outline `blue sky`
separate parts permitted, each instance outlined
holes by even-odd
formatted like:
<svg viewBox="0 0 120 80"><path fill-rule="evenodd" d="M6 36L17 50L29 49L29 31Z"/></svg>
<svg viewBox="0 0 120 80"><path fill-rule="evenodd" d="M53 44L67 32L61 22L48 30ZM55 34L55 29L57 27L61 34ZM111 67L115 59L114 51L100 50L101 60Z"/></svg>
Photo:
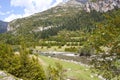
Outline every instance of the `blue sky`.
<svg viewBox="0 0 120 80"><path fill-rule="evenodd" d="M61 2L66 1L64 0L0 0L0 20L7 21L8 22L17 18L27 17L28 16L32 15L32 14L40 12L52 7L55 6Z"/></svg>

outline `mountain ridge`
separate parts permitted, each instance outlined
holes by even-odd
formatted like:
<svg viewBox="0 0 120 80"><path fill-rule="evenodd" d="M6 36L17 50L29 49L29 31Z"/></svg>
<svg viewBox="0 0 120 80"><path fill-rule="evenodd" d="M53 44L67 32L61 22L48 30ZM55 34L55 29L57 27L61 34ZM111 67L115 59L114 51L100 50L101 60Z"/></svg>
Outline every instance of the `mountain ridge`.
<svg viewBox="0 0 120 80"><path fill-rule="evenodd" d="M66 2L65 2L58 4L58 5L47 10L39 13L37 13L31 16L24 18L18 19L11 21L9 25L8 26L7 30L9 31L13 31L14 30L20 26L21 25L17 24L19 25L11 25L15 23L16 24L16 22L19 22L21 20L26 20L26 22L29 18L30 19L34 17L35 20L33 22L37 21L35 22L39 21L40 23L40 20L42 24L43 24L42 21L45 22L42 20L48 20L48 18L53 18L51 17L57 18L62 16L66 16L67 14L67 16L73 14L71 13L75 13L81 10L82 10L83 4L82 5L79 1L78 4L76 0L71 0ZM41 25L39 26L44 27L46 27L46 25ZM54 21L54 23L50 21L49 22L53 24L55 23ZM51 26L57 26L55 25L48 25ZM81 0L83 1L85 0ZM35 18L36 16L36 20ZM21 24L22 26L22 23ZM15 26L17 27L14 27ZM37 29L38 31L38 28Z"/></svg>
<svg viewBox="0 0 120 80"><path fill-rule="evenodd" d="M95 1L91 0L69 0L65 1L61 3L58 4L58 5L47 10L39 13L37 13L31 16L24 18L22 18L11 21L9 25L8 26L7 31L11 31L19 27L21 25L17 24L19 25L16 25L16 28L12 27L14 26L10 24L13 24L21 19L21 20L26 19L27 22L27 18L30 19L32 17L37 17L36 21L39 20L47 20L45 19L50 17L49 16L53 17L55 16L59 16L59 17L63 15L61 14L65 14L64 13L68 15L72 13L73 12L79 12L81 10L85 10L87 12L92 12L90 11L94 10L98 12L106 12L113 9L117 7L120 8L120 0L93 0ZM44 29L40 28L39 27L40 31ZM48 26L52 26L54 25L50 25ZM44 25L43 27L45 27ZM45 15L47 16L44 16ZM38 28L37 29L38 31Z"/></svg>

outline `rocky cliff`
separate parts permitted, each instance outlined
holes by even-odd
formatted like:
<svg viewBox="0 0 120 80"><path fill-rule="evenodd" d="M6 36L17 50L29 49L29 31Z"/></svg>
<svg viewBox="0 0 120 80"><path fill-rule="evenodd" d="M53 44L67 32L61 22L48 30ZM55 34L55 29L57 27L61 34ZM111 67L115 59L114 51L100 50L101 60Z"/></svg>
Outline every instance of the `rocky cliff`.
<svg viewBox="0 0 120 80"><path fill-rule="evenodd" d="M24 79L19 79L3 71L0 71L0 80L22 80Z"/></svg>
<svg viewBox="0 0 120 80"><path fill-rule="evenodd" d="M96 0L92 1L94 0L88 0L90 1L86 2L85 7L84 9L88 12L91 12L89 11L94 10L98 12L106 12L110 10L112 10L116 8L120 8L120 0Z"/></svg>

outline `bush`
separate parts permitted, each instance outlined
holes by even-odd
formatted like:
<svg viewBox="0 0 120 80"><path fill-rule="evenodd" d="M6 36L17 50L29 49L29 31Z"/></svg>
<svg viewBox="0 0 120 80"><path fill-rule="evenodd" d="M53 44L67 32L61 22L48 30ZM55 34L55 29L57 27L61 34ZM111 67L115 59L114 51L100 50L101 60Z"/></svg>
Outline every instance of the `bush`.
<svg viewBox="0 0 120 80"><path fill-rule="evenodd" d="M61 49L61 46L58 46L59 49Z"/></svg>
<svg viewBox="0 0 120 80"><path fill-rule="evenodd" d="M38 58L30 58L29 53L24 49L26 48L21 48L20 54L14 54L14 52L12 50L11 46L6 44L0 44L0 69L3 70L8 71L6 72L10 73L15 76L21 78L25 80L46 80L46 77L43 69L42 68L42 67L39 63L37 59Z"/></svg>
<svg viewBox="0 0 120 80"><path fill-rule="evenodd" d="M55 67L51 67L53 66L49 65L48 68L47 72L48 70L48 79L51 80L65 80L65 77L63 67L60 63L55 63Z"/></svg>
<svg viewBox="0 0 120 80"><path fill-rule="evenodd" d="M72 52L77 52L79 50L75 47L71 47L69 48L65 48L65 51Z"/></svg>
<svg viewBox="0 0 120 80"><path fill-rule="evenodd" d="M87 56L85 57L90 56L94 53L94 52L93 48L89 47L82 47L84 48L80 48L78 52L80 56Z"/></svg>

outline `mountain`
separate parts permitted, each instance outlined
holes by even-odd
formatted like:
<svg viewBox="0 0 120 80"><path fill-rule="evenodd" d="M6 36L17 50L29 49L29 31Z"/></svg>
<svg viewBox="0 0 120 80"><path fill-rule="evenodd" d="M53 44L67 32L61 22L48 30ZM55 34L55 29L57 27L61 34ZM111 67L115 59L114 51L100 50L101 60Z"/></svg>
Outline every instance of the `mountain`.
<svg viewBox="0 0 120 80"><path fill-rule="evenodd" d="M6 22L0 21L0 33L3 33L7 31L7 29L8 23Z"/></svg>
<svg viewBox="0 0 120 80"><path fill-rule="evenodd" d="M90 0L92 1L88 1L85 5L85 9L88 13L89 12L92 10L94 10L100 12L106 12L112 10L116 8L120 8L120 0Z"/></svg>
<svg viewBox="0 0 120 80"><path fill-rule="evenodd" d="M62 24L64 19L69 16L71 16L76 13L79 12L79 11L84 9L85 11L89 12L93 10L97 11L98 12L106 12L113 9L117 7L118 8L120 8L120 0L69 0L64 2L63 2L52 8L47 10L40 13L37 13L29 17L18 19L14 20L10 22L7 29L8 31L12 31L18 29L19 27L23 27L25 28L29 27L31 28L28 28L32 30L30 31L37 32L41 31L45 29L49 29L49 28L58 26Z"/></svg>
<svg viewBox="0 0 120 80"><path fill-rule="evenodd" d="M65 51L73 51L79 53L81 54L79 55L84 55L89 59L87 56L92 55L90 58L90 61L92 61L92 68L97 71L106 79L110 80L115 79L115 80L119 79L120 75L120 69L117 64L116 66L116 62L119 64L118 62L120 57L120 26L120 13L119 0L94 0L90 1L78 0L69 0L69 1L62 3L61 3L55 7L52 8L43 12L34 14L34 15L24 18L17 19L10 22L8 26L8 32L4 34L0 34L0 42L5 43L12 44L14 49L13 50L18 52L19 48L21 53L22 51L22 56L25 60L22 60L22 58L20 58L20 62L23 61L23 67L24 65L24 61L27 60L29 62L26 58L26 56L24 57L25 53L27 55L29 51L26 51L26 46L32 48L32 47L36 49L36 52L46 49L48 52L50 48L52 52L58 48ZM18 69L19 71L24 73L25 69L21 70L21 65L20 63L20 68L16 67L14 70ZM11 51L13 51L8 46L8 49L7 54L9 51L11 56ZM5 54L7 49L4 49L3 48L2 53L5 50ZM9 59L13 61L11 62L15 62L12 58ZM13 59L18 60L17 57L13 58ZM5 48L7 48L6 44L5 44ZM35 58L34 61L31 61L35 63ZM16 46L18 45L19 47ZM28 47L27 50L29 49ZM32 52L31 50L30 53ZM104 71L105 73L102 72ZM97 76L93 77L94 78Z"/></svg>
<svg viewBox="0 0 120 80"><path fill-rule="evenodd" d="M32 27L31 31L34 31L35 32L43 30L44 27L47 27L47 29L53 27L55 27L62 24L63 20L63 18L68 17L66 16L70 16L75 13L82 9L83 5L84 4L81 4L86 2L83 0L69 0L69 1L61 3L56 6L52 8L47 10L40 13L37 13L29 17L24 18L11 21L8 28L8 31L15 30L19 27L24 26L24 28L29 26L33 26ZM48 24L45 24L46 23Z"/></svg>
<svg viewBox="0 0 120 80"><path fill-rule="evenodd" d="M106 5L104 5L103 4L105 3L111 5L114 3L115 7L113 8L119 8L119 1L115 0L80 0L70 0L66 1L57 5L58 6L52 7L52 8L42 12L38 13L35 14L28 17L16 19L12 21L8 24L7 30L8 32L4 35L2 36L2 40L3 38L5 39L9 37L9 40L3 40L9 43L18 43L22 40L18 40L23 38L20 37L24 37L26 41L28 41L32 42L37 40L37 41L41 39L49 38L50 37L58 34L58 32L64 30L64 29L72 31L78 30L82 30L85 32L89 32L93 30L96 26L96 23L104 21L105 17L101 12L103 12L99 10ZM99 7L100 8L94 7L92 7L95 5ZM104 9L111 10L113 9L108 9L108 7L107 7ZM112 1L111 3L108 1ZM101 6L100 4L101 1ZM108 14L109 16L109 13Z"/></svg>

